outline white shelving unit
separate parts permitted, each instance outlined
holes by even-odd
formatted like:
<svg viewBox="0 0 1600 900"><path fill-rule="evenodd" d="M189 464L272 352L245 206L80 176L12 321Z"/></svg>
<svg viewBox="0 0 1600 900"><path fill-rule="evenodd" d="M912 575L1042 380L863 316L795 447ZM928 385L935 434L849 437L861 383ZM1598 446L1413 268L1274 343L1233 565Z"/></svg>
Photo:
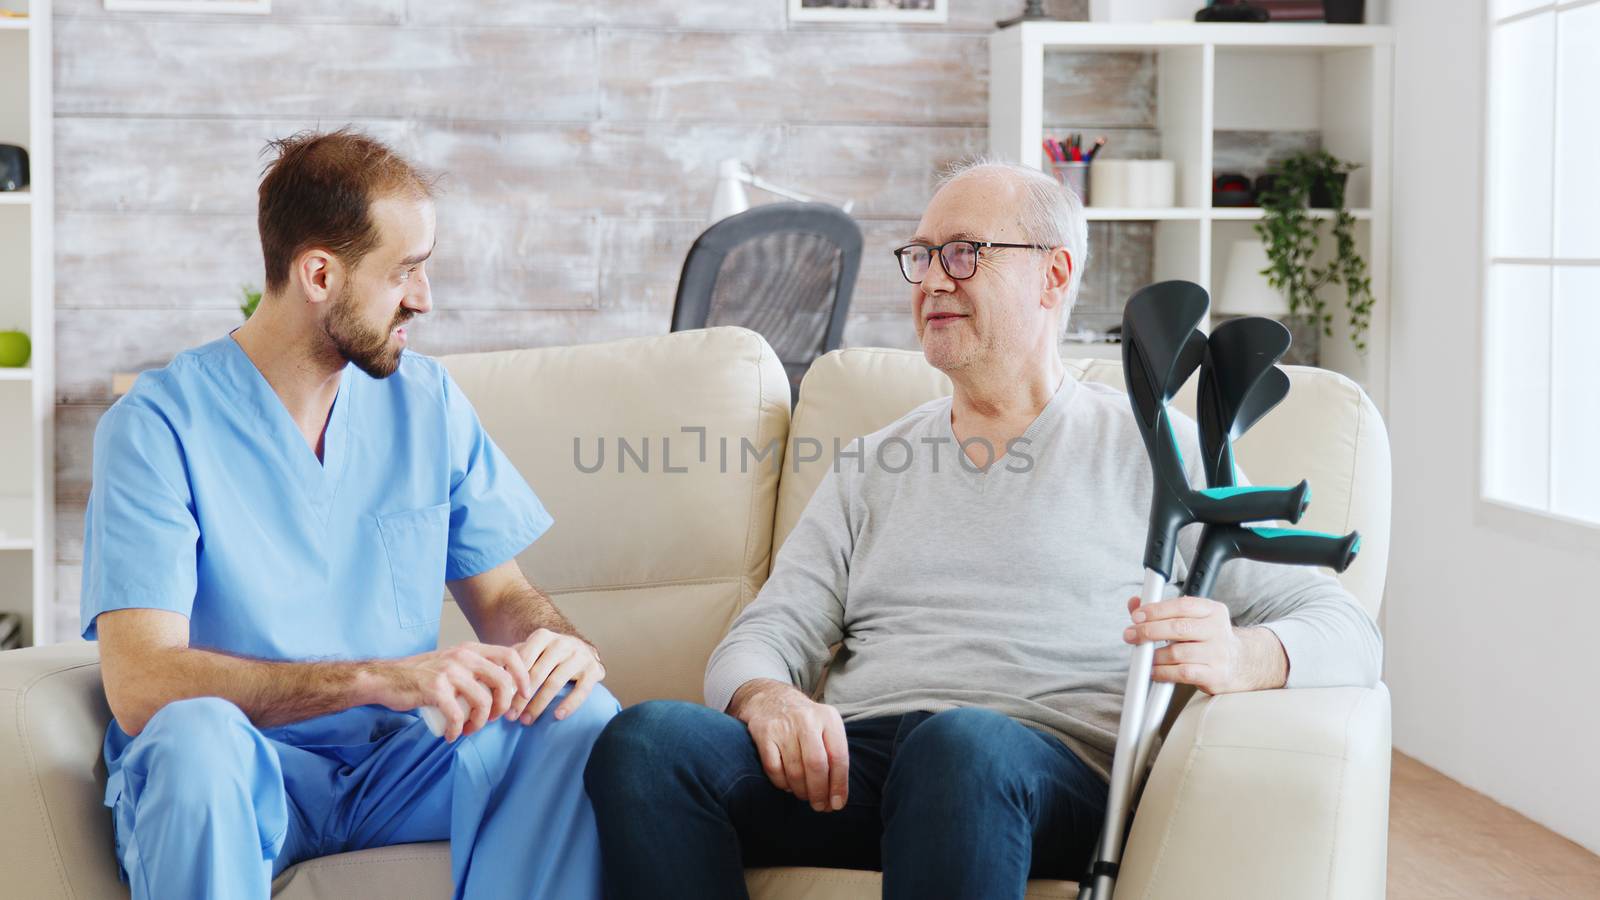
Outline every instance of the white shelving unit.
<svg viewBox="0 0 1600 900"><path fill-rule="evenodd" d="M28 12L28 18L0 18L0 142L23 146L30 154L30 188L15 192L0 192L0 330L21 329L29 334L33 349L27 369L0 369L0 611L21 613L27 643L48 643L61 636L53 634L54 575L54 388L52 110L51 8L48 0L7 0L0 8Z"/></svg>
<svg viewBox="0 0 1600 900"><path fill-rule="evenodd" d="M1317 132L1323 150L1361 165L1347 183L1347 202L1358 221L1357 239L1368 266L1376 301L1365 355L1356 353L1347 335L1342 290L1326 295L1334 317L1334 336L1322 341L1322 364L1360 381L1382 410L1386 405L1388 335L1392 72L1392 32L1389 27L1312 24L1169 24L1129 25L1059 22L1026 22L997 32L990 38L990 153L1042 169L1046 111L1046 60L1048 54L1153 54L1156 71L1155 107L1160 157L1176 161L1179 207L1158 209L1087 208L1091 221L1154 222L1153 279L1186 278L1214 291L1213 276L1223 268L1230 243L1253 236L1252 223L1262 217L1259 208L1215 208L1210 205L1217 132ZM1101 127L1087 111L1078 130L1091 133Z"/></svg>

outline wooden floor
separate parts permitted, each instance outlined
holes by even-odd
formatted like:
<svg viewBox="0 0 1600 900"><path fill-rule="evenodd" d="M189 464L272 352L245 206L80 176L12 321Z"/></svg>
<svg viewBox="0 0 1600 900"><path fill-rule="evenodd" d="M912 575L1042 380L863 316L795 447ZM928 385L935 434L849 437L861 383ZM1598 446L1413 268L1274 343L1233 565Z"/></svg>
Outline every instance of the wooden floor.
<svg viewBox="0 0 1600 900"><path fill-rule="evenodd" d="M1413 900L1417 898L1492 898L1496 900L1550 900L1570 898L1600 899L1600 857L1486 797L1467 788L1397 751L1393 756L1388 863L1388 900ZM1574 798L1574 802L1592 802L1594 798Z"/></svg>

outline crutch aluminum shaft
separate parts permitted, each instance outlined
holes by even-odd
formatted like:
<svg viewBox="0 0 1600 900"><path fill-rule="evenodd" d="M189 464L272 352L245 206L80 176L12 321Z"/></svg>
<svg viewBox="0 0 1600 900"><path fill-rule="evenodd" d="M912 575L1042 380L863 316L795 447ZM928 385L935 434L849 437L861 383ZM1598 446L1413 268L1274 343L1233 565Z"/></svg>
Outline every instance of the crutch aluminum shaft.
<svg viewBox="0 0 1600 900"><path fill-rule="evenodd" d="M1146 642L1135 646L1127 680L1108 794L1106 824L1101 833L1095 863L1090 875L1094 900L1110 900L1121 855L1124 835L1129 815L1136 774L1134 766L1137 747L1141 739L1153 667L1154 643ZM1167 580L1165 575L1152 569L1146 569L1141 598L1163 598Z"/></svg>

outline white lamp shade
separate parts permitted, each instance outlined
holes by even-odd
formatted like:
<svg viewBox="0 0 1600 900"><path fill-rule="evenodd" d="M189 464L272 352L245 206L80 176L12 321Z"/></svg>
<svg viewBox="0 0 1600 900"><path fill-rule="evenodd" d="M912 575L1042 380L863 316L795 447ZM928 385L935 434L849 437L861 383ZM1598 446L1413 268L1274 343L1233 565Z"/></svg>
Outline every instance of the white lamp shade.
<svg viewBox="0 0 1600 900"><path fill-rule="evenodd" d="M712 206L711 219L713 223L735 214L748 210L750 206L744 183L745 175L742 163L735 159L728 159L721 162Z"/></svg>
<svg viewBox="0 0 1600 900"><path fill-rule="evenodd" d="M1215 298L1215 311L1221 315L1284 317L1290 313L1286 299L1281 292L1271 287L1261 271L1269 267L1270 263L1264 243L1254 239L1237 240L1230 246L1224 277Z"/></svg>

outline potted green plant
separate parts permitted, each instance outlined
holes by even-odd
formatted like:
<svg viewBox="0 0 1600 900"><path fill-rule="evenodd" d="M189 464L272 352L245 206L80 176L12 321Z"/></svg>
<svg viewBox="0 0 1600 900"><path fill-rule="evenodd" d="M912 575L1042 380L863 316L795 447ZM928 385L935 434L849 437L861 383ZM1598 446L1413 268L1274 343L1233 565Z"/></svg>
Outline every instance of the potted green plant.
<svg viewBox="0 0 1600 900"><path fill-rule="evenodd" d="M1316 325L1326 337L1332 337L1332 316L1319 292L1328 285L1343 285L1352 341L1358 352L1364 352L1374 303L1366 261L1358 251L1354 235L1355 219L1345 205L1345 186L1348 173L1359 167L1322 151L1292 155L1272 168L1264 179L1257 200L1264 214L1254 228L1265 244L1270 265L1262 273L1273 287L1283 292L1293 317L1304 317ZM1324 267L1313 264L1320 245L1319 219L1309 212L1314 200L1332 209L1330 233L1334 241L1332 257Z"/></svg>
<svg viewBox="0 0 1600 900"><path fill-rule="evenodd" d="M241 285L241 292L245 301L240 305L240 309L246 320L250 318L258 306L263 293L249 285Z"/></svg>

